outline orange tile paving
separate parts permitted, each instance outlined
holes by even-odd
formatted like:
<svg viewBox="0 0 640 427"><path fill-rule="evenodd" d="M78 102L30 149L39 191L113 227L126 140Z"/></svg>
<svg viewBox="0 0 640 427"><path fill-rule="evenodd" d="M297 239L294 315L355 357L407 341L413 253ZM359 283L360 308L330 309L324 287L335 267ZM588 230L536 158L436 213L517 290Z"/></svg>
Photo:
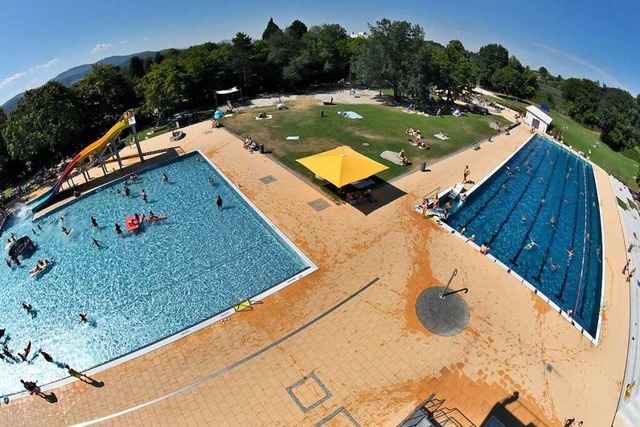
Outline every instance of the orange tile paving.
<svg viewBox="0 0 640 427"><path fill-rule="evenodd" d="M325 419L325 426L351 425L351 416L360 426L396 425L432 393L446 400L445 406L457 408L479 426L494 405L518 390L520 399L510 406L526 425L557 426L570 416L585 420L585 426L611 425L615 412L626 358L629 299L627 285L620 271L626 255L615 200L605 172L596 167L605 234L605 307L600 344L596 347L538 297L487 258L410 209L427 191L459 182L465 163L471 166L471 179L479 181L527 139L530 131L522 126L475 151L469 149L430 166L430 173L413 172L391 183L408 194L366 216L347 204L337 204L267 156L247 152L237 138L220 129L209 132L209 122L186 127L187 138L180 142L185 152L200 148L279 228L319 266L318 271L265 300L252 311L234 315L226 324L218 323L143 356L90 376L106 383L101 389L77 382L54 389L58 402L52 405L37 397L20 398L0 407L0 425L65 425L96 421L109 425L280 425L313 426ZM454 268L460 271L452 286L471 289L464 297L472 314L467 330L452 338L431 335L419 322L415 313L415 299L425 287L445 284ZM332 395L305 413L286 389L313 373ZM305 408L324 395L320 384L306 382L292 390ZM168 134L142 142L144 151L169 146ZM318 213L306 203L321 198L331 205ZM259 179L270 174L278 180L265 186ZM353 295L375 279L379 279L360 293Z"/></svg>

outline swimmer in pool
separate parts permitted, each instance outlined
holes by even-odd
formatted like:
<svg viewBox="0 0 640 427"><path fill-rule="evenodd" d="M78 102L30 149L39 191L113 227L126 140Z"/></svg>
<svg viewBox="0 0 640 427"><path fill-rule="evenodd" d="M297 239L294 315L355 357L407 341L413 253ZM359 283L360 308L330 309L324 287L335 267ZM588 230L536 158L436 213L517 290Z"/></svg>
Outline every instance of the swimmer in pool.
<svg viewBox="0 0 640 427"><path fill-rule="evenodd" d="M98 240L94 238L93 237L93 242L92 240L93 245L94 245L98 248L100 248L102 245L102 243Z"/></svg>
<svg viewBox="0 0 640 427"><path fill-rule="evenodd" d="M79 316L80 320L79 323L86 323L88 321L87 316L86 314L80 313Z"/></svg>
<svg viewBox="0 0 640 427"><path fill-rule="evenodd" d="M115 232L118 234L122 234L122 230L120 226L116 222L115 227Z"/></svg>
<svg viewBox="0 0 640 427"><path fill-rule="evenodd" d="M167 183L168 181L168 177L164 172L162 175L162 181L163 183Z"/></svg>
<svg viewBox="0 0 640 427"><path fill-rule="evenodd" d="M537 246L537 242L536 244L535 239L532 238L530 243L525 246L525 250L526 248L527 250L531 249L535 246Z"/></svg>
<svg viewBox="0 0 640 427"><path fill-rule="evenodd" d="M210 177L208 180L208 182L209 186L213 187L214 183L212 178Z"/></svg>
<svg viewBox="0 0 640 427"><path fill-rule="evenodd" d="M31 313L33 309L32 305L23 302L22 305L23 309L25 310L26 314L31 314Z"/></svg>
<svg viewBox="0 0 640 427"><path fill-rule="evenodd" d="M91 216L91 221L92 227L98 227L98 224L96 219L94 218L96 217Z"/></svg>

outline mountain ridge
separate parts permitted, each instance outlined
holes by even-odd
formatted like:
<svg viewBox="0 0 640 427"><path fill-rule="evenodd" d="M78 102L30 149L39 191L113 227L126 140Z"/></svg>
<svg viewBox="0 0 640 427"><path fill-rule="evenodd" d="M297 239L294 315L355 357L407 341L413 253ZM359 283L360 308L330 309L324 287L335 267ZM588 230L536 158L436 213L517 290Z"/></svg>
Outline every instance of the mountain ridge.
<svg viewBox="0 0 640 427"><path fill-rule="evenodd" d="M146 51L134 53L127 55L116 55L104 58L94 63L83 64L75 66L66 70L49 80L50 81L56 81L68 87L79 81L91 71L91 67L95 64L108 64L120 67L128 67L131 58L137 56L141 59L155 56L158 53L164 53L171 49L167 48L159 51ZM1 105L0 107L7 114L14 110L19 100L24 96L25 92L21 92Z"/></svg>

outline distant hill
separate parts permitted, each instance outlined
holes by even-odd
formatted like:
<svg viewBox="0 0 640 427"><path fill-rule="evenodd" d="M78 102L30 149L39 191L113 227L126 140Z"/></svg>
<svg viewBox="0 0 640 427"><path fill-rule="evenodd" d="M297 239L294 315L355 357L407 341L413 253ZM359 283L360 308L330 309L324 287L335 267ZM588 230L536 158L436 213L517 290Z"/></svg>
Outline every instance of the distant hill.
<svg viewBox="0 0 640 427"><path fill-rule="evenodd" d="M52 79L51 80L59 82L68 87L79 81L91 71L91 66L94 64L84 64L69 69L61 73ZM96 64L111 64L120 67L128 67L132 57L137 56L142 59L155 56L157 52L153 51L145 51L143 52L135 53L128 55L113 56L97 61ZM24 96L24 91L6 102L0 107L8 114L15 109L18 101ZM165 49L159 52L162 53L166 52L169 49Z"/></svg>

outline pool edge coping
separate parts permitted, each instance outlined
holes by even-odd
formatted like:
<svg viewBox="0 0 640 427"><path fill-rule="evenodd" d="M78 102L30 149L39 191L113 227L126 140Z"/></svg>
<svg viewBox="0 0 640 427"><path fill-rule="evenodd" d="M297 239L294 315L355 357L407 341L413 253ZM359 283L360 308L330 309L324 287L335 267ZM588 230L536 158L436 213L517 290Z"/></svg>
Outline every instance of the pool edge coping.
<svg viewBox="0 0 640 427"><path fill-rule="evenodd" d="M318 266L299 248L248 198L199 148L163 162L139 169L135 172L144 172L161 167L166 164L175 162L186 157L199 155L222 177L229 186L259 217L290 249L306 263L307 267L295 274L253 296L249 296L243 301L248 301L251 306L256 302L261 301L318 270ZM86 375L91 376L128 362L152 352L208 327L223 320L240 311L232 306L199 322L133 351L88 369L80 372ZM78 198L69 198L68 202L62 204L39 216L33 215L32 221L46 215L52 214L66 206L102 190L102 188L111 185L115 182L127 179L127 177L120 177L87 191ZM72 376L68 376L39 386L42 391L49 391L79 381ZM1 398L8 397L11 401L31 396L26 390L18 392L1 394ZM238 300L238 304L243 302Z"/></svg>
<svg viewBox="0 0 640 427"><path fill-rule="evenodd" d="M563 317L595 346L597 347L599 343L602 321L602 308L604 303L605 285L604 263L601 263L601 292L597 326L595 338L568 314L542 292L491 254L485 254L488 258L525 286L535 294L541 297L553 310L557 312ZM591 167L593 173L598 201L598 210L600 217L600 221L602 244L602 259L605 260L604 237L604 231L601 206L602 199L601 199L596 176L593 164L589 159L580 156L577 152L553 139L539 134L536 132L529 137L509 156L474 185L469 191L465 192L466 197L474 191L490 178L513 157L532 139L537 136L541 137L565 150L584 162ZM438 225L442 226L449 234L454 234L474 249L479 251L480 247L468 237L461 234L443 221L438 221ZM438 194L439 198L445 195L453 189L453 186L449 186Z"/></svg>

